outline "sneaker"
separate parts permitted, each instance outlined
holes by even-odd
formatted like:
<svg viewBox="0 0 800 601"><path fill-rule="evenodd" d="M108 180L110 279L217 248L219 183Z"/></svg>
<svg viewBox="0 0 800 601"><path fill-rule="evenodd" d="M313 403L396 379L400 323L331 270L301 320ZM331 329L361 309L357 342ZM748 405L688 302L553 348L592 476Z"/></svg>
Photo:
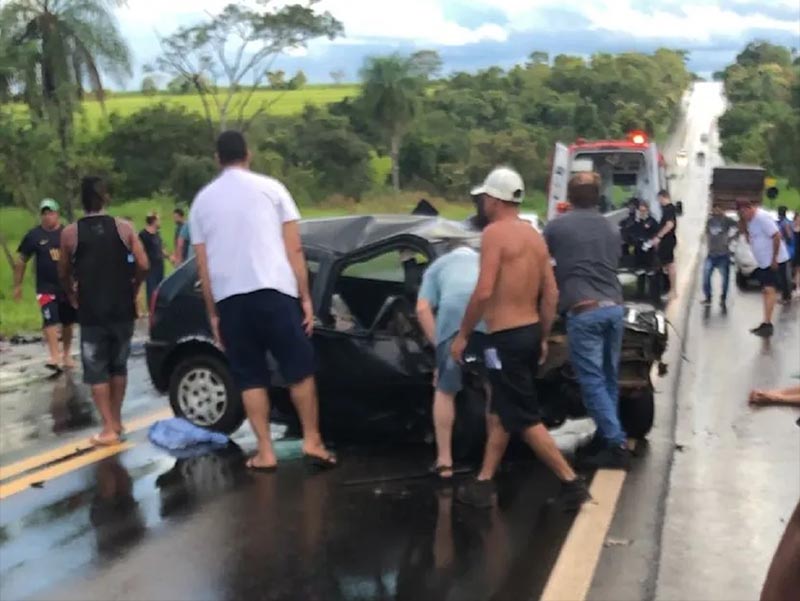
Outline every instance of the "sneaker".
<svg viewBox="0 0 800 601"><path fill-rule="evenodd" d="M728 309L726 301L722 300L720 304L721 313L724 315L727 315Z"/></svg>
<svg viewBox="0 0 800 601"><path fill-rule="evenodd" d="M491 508L495 503L496 489L493 481L489 480L474 480L459 487L456 494L456 500L463 504L479 508Z"/></svg>
<svg viewBox="0 0 800 601"><path fill-rule="evenodd" d="M773 324L766 322L755 328L750 331L755 335L763 338L767 338L772 336L774 332L774 328Z"/></svg>
<svg viewBox="0 0 800 601"><path fill-rule="evenodd" d="M702 305L705 306L710 306L712 303L712 299L709 297L705 297L701 302Z"/></svg>
<svg viewBox="0 0 800 601"><path fill-rule="evenodd" d="M592 499L584 478L578 476L575 480L562 482L560 491L557 499L565 511L570 512L576 511L586 502Z"/></svg>
<svg viewBox="0 0 800 601"><path fill-rule="evenodd" d="M584 458L581 463L582 467L601 469L616 469L627 470L630 468L631 454L629 450L623 446L617 447L607 447L595 454Z"/></svg>

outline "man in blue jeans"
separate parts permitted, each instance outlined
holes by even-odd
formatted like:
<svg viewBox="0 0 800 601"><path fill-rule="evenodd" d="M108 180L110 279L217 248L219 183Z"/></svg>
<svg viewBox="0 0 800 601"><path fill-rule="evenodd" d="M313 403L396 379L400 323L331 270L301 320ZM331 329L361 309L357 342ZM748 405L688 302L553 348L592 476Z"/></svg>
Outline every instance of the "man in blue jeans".
<svg viewBox="0 0 800 601"><path fill-rule="evenodd" d="M620 423L618 412L618 396L619 365L624 327L624 314L622 290L617 274L621 251L620 233L598 211L600 184L598 174L583 171L573 176L568 185L568 198L573 210L549 222L544 233L555 267L555 275L560 293L559 312L566 315L570 358L577 377L588 414L596 423L597 431L591 444L582 453L582 463L588 467L619 469L628 469L630 462L630 453L626 447L627 436Z"/></svg>
<svg viewBox="0 0 800 601"><path fill-rule="evenodd" d="M720 302L722 310L726 311L729 286L730 258L729 244L738 233L737 224L733 219L725 215L724 210L718 204L712 208L712 212L707 221L705 231L708 253L704 266L703 285L704 296L703 303L706 307L712 304L712 277L714 270L719 270L722 278L722 293Z"/></svg>

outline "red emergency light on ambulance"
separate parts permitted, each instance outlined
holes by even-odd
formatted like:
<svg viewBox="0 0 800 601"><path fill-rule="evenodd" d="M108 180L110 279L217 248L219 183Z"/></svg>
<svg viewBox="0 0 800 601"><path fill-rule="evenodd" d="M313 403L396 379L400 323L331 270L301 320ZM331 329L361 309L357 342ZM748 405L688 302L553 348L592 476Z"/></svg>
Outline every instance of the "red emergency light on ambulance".
<svg viewBox="0 0 800 601"><path fill-rule="evenodd" d="M601 181L601 211L608 213L620 212L620 216L625 215L625 203L632 197L647 201L652 215L659 220L661 215L661 208L657 196L660 189L669 189L665 162L654 141L650 140L645 132L636 130L630 132L625 140L611 140L589 141L580 138L571 145L556 143L554 152L548 192L548 221L569 210L567 187L570 177L575 173L583 171L593 171L599 174Z"/></svg>

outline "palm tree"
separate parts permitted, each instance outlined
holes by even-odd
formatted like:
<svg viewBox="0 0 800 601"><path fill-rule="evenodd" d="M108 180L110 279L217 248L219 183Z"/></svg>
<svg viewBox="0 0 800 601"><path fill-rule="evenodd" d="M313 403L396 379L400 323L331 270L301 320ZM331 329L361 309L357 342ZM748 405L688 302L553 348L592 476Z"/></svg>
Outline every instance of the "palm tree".
<svg viewBox="0 0 800 601"><path fill-rule="evenodd" d="M399 152L402 139L414 117L422 85L422 81L415 71L413 63L410 59L395 54L389 56L369 58L361 71L362 85L362 99L368 115L372 117L388 137L392 167L392 181L395 192L400 190Z"/></svg>
<svg viewBox="0 0 800 601"><path fill-rule="evenodd" d="M49 119L58 132L62 147L66 149L70 142L74 111L87 83L101 104L105 96L101 73L110 75L121 81L123 77L131 74L130 52L119 31L112 8L125 4L125 0L12 0L0 10L0 56L18 56L15 72L5 78L18 84L34 117ZM25 52L13 53L9 49L26 48Z"/></svg>

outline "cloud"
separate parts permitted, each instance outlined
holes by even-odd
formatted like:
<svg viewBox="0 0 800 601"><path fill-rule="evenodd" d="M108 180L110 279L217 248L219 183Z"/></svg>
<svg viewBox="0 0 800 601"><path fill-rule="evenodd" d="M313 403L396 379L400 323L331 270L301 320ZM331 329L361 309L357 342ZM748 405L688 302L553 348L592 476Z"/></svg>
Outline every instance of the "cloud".
<svg viewBox="0 0 800 601"><path fill-rule="evenodd" d="M795 47L800 30L800 8L795 0L492 0L320 0L317 8L329 11L344 23L346 37L334 41L316 40L304 51L279 59L284 69L303 68L312 81L326 81L331 70L341 68L354 76L366 56L394 51L411 52L420 48L438 49L448 70L472 70L494 64L508 66L521 61L535 48L552 54L565 53L588 55L598 51L653 50L660 46L685 48L692 51L690 67L704 73L721 68L754 36ZM132 44L138 64L150 61L159 52L154 29L163 34L205 18L205 12L218 12L230 0L129 0L127 8L118 10L122 27ZM278 0L274 5L286 4L289 0Z"/></svg>

